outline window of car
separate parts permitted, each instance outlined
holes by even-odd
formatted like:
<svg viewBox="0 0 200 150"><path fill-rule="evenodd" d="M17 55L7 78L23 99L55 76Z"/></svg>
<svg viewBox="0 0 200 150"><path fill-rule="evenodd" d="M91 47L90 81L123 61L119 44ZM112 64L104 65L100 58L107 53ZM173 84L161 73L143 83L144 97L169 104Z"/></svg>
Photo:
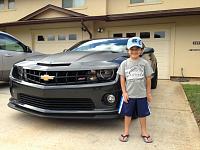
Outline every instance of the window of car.
<svg viewBox="0 0 200 150"><path fill-rule="evenodd" d="M85 0L63 0L62 4L63 6L63 8L76 8L81 7L85 5Z"/></svg>
<svg viewBox="0 0 200 150"><path fill-rule="evenodd" d="M0 0L0 10L3 10L4 8L4 0Z"/></svg>
<svg viewBox="0 0 200 150"><path fill-rule="evenodd" d="M121 38L119 39L99 39L95 40L87 41L76 46L71 48L70 50L73 51L104 51L121 52L127 52L126 48L127 42L128 39L125 39Z"/></svg>
<svg viewBox="0 0 200 150"><path fill-rule="evenodd" d="M8 0L8 9L14 9L15 7L15 0Z"/></svg>
<svg viewBox="0 0 200 150"><path fill-rule="evenodd" d="M16 40L6 35L4 35L0 34L0 50L14 51L19 52L24 52L24 48L19 41Z"/></svg>
<svg viewBox="0 0 200 150"><path fill-rule="evenodd" d="M134 4L143 3L156 3L162 1L160 0L130 0L130 4Z"/></svg>

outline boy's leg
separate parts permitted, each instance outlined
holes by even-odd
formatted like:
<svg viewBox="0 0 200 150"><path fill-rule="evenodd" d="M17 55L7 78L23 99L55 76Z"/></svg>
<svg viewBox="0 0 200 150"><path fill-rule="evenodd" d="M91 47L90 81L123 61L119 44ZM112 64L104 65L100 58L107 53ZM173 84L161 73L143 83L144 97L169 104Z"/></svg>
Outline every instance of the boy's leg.
<svg viewBox="0 0 200 150"><path fill-rule="evenodd" d="M123 103L122 107L121 112L120 114L124 116L124 132L121 136L120 134L119 140L123 142L127 142L129 137L129 130L130 126L133 113L133 110L135 106L134 105L134 101L131 99L129 99L128 103Z"/></svg>
<svg viewBox="0 0 200 150"><path fill-rule="evenodd" d="M153 141L149 134L148 135L147 129L146 116L150 115L150 112L147 100L146 98L141 98L143 99L138 99L137 102L137 106L139 118L141 129L141 135L144 141L144 142L149 143L151 143Z"/></svg>
<svg viewBox="0 0 200 150"><path fill-rule="evenodd" d="M152 143L153 141L151 137L147 132L146 125L146 117L143 117L139 118L139 119L141 127L141 137L143 138L144 142L148 143Z"/></svg>
<svg viewBox="0 0 200 150"><path fill-rule="evenodd" d="M131 122L132 116L134 111L133 111L135 108L135 101L130 98L129 99L128 103L123 102L122 105L120 112L120 114L124 116L124 131L123 135L129 135L129 129Z"/></svg>
<svg viewBox="0 0 200 150"><path fill-rule="evenodd" d="M131 118L133 117L125 116L124 121L124 135L129 135L129 129L131 122Z"/></svg>
<svg viewBox="0 0 200 150"><path fill-rule="evenodd" d="M127 116L125 116L124 119L124 132L119 138L120 141L123 142L128 142L129 134L129 129L131 122L131 117Z"/></svg>
<svg viewBox="0 0 200 150"><path fill-rule="evenodd" d="M144 136L148 136L146 125L146 117L143 117L139 118L141 129L141 135Z"/></svg>

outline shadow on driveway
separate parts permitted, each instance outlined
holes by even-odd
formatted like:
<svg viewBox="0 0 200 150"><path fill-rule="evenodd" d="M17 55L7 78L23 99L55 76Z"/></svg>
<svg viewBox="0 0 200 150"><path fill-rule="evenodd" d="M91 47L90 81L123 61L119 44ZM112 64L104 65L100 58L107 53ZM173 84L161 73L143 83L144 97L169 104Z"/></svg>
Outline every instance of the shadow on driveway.
<svg viewBox="0 0 200 150"><path fill-rule="evenodd" d="M33 116L19 112L14 114L13 113L11 117L12 117L13 122L17 122L21 120L27 126L40 126L40 128L56 130L57 129L64 129L69 128L67 129L84 130L107 130L107 131L112 130L119 129L119 125L120 127L123 123L123 121L121 118L113 119L100 119L102 120L95 119L97 120L91 119L61 119L49 118L45 118L41 117Z"/></svg>

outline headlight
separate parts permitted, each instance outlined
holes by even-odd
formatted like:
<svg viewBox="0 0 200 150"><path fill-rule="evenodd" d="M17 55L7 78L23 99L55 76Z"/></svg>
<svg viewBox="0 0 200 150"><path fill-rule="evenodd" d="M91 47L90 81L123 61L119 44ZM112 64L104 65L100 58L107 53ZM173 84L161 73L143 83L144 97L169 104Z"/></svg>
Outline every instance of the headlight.
<svg viewBox="0 0 200 150"><path fill-rule="evenodd" d="M113 78L115 73L113 69L102 69L104 70L99 70L98 74L97 75L98 79L103 80L109 80Z"/></svg>
<svg viewBox="0 0 200 150"><path fill-rule="evenodd" d="M115 78L116 73L114 69L104 69L100 70L91 70L89 73L89 81L101 81L99 82L104 81L114 80Z"/></svg>
<svg viewBox="0 0 200 150"><path fill-rule="evenodd" d="M23 76L24 72L23 67L19 66L13 66L12 72L12 76L17 79L21 79L19 80L23 79Z"/></svg>

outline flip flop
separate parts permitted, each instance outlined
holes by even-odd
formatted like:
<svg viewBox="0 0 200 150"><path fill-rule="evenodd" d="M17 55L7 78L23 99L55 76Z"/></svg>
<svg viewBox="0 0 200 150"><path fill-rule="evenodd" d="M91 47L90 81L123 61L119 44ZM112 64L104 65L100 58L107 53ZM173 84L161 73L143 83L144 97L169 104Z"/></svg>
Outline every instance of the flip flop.
<svg viewBox="0 0 200 150"><path fill-rule="evenodd" d="M128 142L129 135L125 135L121 134L121 136L119 138L120 141L123 142Z"/></svg>
<svg viewBox="0 0 200 150"><path fill-rule="evenodd" d="M147 143L152 143L153 141L150 135L146 136L142 136L141 134L141 138L142 137L144 142Z"/></svg>

